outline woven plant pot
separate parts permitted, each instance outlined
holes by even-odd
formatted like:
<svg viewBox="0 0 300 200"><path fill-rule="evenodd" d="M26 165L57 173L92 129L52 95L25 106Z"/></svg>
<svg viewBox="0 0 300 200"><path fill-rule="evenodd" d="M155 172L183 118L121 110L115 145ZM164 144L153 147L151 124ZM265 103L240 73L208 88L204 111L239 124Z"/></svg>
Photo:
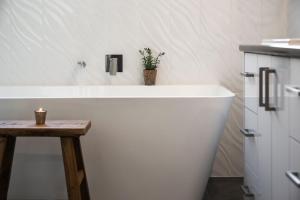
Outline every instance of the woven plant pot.
<svg viewBox="0 0 300 200"><path fill-rule="evenodd" d="M145 85L155 85L157 73L157 69L152 70L148 70L144 69L144 79Z"/></svg>

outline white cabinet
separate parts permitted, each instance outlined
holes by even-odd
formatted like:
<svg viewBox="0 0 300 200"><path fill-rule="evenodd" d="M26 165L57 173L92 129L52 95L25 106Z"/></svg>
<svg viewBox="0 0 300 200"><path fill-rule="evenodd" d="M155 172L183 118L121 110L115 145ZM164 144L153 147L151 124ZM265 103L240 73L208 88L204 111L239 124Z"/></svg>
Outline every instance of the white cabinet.
<svg viewBox="0 0 300 200"><path fill-rule="evenodd" d="M263 109L260 107L258 110L258 129L260 144L259 153L258 151L260 161L260 165L259 165L257 170L259 179L257 183L259 189L255 199L258 200L270 200L271 198L271 115Z"/></svg>
<svg viewBox="0 0 300 200"><path fill-rule="evenodd" d="M257 173L258 175L257 169L259 169L259 141L258 132L257 128L258 124L257 114L253 112L253 111L246 108L245 111L245 129L241 130L241 131L245 136L244 144L245 160L245 181L244 181L250 195L252 195L257 196L257 192L258 190L257 186L258 178Z"/></svg>
<svg viewBox="0 0 300 200"><path fill-rule="evenodd" d="M257 76L251 77L245 76L245 125L243 130L255 130L255 137L249 137L245 134L245 184L254 195L254 198L260 200L289 200L289 182L285 174L289 167L289 125L288 98L285 91L285 87L290 83L290 59L288 58L264 55L249 54L245 53L245 72L252 72Z"/></svg>
<svg viewBox="0 0 300 200"><path fill-rule="evenodd" d="M257 183L259 190L256 196L256 200L271 200L271 127L271 113L266 111L265 108L260 105L258 108L258 130L260 142L259 154L260 158L260 164L257 170L259 179ZM262 71L262 69L265 69L271 66L271 56L258 55L258 67L261 72L260 77L259 76L261 83L257 87L259 93L261 88L262 94L258 95L262 98L258 101L265 104L265 76L265 71Z"/></svg>
<svg viewBox="0 0 300 200"><path fill-rule="evenodd" d="M298 179L298 183L300 183L299 175L300 171L300 161L299 157L300 153L300 143L299 143L295 140L291 138L290 141L290 153L291 151L290 160L290 166L291 170L287 172L287 175L289 175L291 179L289 186L290 200L299 200L300 198L300 191L299 184L298 185L293 182L292 180L296 181L296 183Z"/></svg>
<svg viewBox="0 0 300 200"><path fill-rule="evenodd" d="M250 72L256 75L252 77L245 76L245 123L244 127L241 131L245 136L244 142L245 160L245 177L244 184L254 196L255 199L264 200L271 200L271 127L271 113L265 111L265 108L259 106L261 100L259 96L265 97L265 88L263 82L259 82L261 77L259 77L260 68L266 68L271 66L271 56L267 56L252 54L245 54L245 72L249 73ZM252 137L244 133L248 131L253 133ZM260 84L262 87L262 94L259 94Z"/></svg>
<svg viewBox="0 0 300 200"><path fill-rule="evenodd" d="M271 66L276 70L276 77L273 78L274 83L272 84L274 88L273 102L273 103L277 111L271 112L271 117L272 129L271 133L272 147L272 200L278 200L289 199L289 193L288 188L289 182L286 176L285 177L285 173L289 168L289 145L288 110L288 98L286 93L285 88L290 82L290 67L289 58L279 57L272 57L272 62Z"/></svg>
<svg viewBox="0 0 300 200"><path fill-rule="evenodd" d="M288 123L289 129L289 134L290 138L289 141L290 149L289 154L290 152L289 161L289 168L286 173L286 174L289 179L289 190L290 200L300 200L300 161L299 157L300 153L300 99L300 75L299 77L300 69L300 59L291 59L291 81L290 85L286 86L286 92L288 92L288 97L289 119Z"/></svg>
<svg viewBox="0 0 300 200"><path fill-rule="evenodd" d="M257 170L259 165L259 149L258 151L259 145L259 140L257 126L258 121L257 116L254 112L248 109L245 109L245 127L247 132L251 134L249 137L246 132L245 137L244 145L245 157L245 164L249 170L250 170L255 174L257 174Z"/></svg>
<svg viewBox="0 0 300 200"><path fill-rule="evenodd" d="M256 113L257 113L258 105L258 67L257 62L258 62L256 54L247 54L246 53L244 63L245 61L245 72L244 70L245 82L244 88L245 94L245 106L249 109Z"/></svg>
<svg viewBox="0 0 300 200"><path fill-rule="evenodd" d="M289 94L289 107L290 111L289 114L290 122L289 120L290 132L290 136L296 140L300 141L300 121L299 123L300 115L300 85L290 85L286 87L287 91Z"/></svg>
<svg viewBox="0 0 300 200"><path fill-rule="evenodd" d="M295 94L293 96L291 93L289 100L290 108L290 133L291 137L292 137L297 140L300 141L300 123L299 118L300 120L300 114L299 110L300 108L300 98L299 96ZM289 87L294 88L293 86L289 86Z"/></svg>

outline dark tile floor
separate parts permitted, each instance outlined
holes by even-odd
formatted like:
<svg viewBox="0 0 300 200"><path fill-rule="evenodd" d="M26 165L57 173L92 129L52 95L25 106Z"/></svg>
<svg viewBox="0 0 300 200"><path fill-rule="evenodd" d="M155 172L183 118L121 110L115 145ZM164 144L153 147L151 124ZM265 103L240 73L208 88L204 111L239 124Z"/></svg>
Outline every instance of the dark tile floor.
<svg viewBox="0 0 300 200"><path fill-rule="evenodd" d="M205 195L203 200L242 200L242 192L240 188L240 187L243 183L243 179L241 178L210 178L206 190Z"/></svg>

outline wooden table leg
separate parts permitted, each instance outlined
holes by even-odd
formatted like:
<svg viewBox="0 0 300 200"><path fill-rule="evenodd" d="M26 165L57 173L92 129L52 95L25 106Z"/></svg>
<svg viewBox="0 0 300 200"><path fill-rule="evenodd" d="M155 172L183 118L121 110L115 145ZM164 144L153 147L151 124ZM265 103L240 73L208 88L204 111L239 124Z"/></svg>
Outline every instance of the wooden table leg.
<svg viewBox="0 0 300 200"><path fill-rule="evenodd" d="M62 153L63 154L65 173L69 200L90 200L88 189L87 180L85 171L83 163L83 159L80 144L79 138L73 137L61 137Z"/></svg>
<svg viewBox="0 0 300 200"><path fill-rule="evenodd" d="M9 187L10 175L11 177L11 171L13 160L15 145L16 141L16 137L8 136L6 137L0 137L0 200L7 200L8 191Z"/></svg>
<svg viewBox="0 0 300 200"><path fill-rule="evenodd" d="M82 200L90 200L89 190L88 185L86 173L84 163L81 146L80 139L74 137L73 140L75 147L76 156L78 169L79 170L79 174L81 174L81 176L79 178L81 185L80 187L81 191L81 196Z"/></svg>

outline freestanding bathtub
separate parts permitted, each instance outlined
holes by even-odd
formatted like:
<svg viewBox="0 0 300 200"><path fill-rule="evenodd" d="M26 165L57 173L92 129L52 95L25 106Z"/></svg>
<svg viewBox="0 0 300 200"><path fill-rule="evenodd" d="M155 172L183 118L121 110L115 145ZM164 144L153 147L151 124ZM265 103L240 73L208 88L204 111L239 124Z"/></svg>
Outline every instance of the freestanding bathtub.
<svg viewBox="0 0 300 200"><path fill-rule="evenodd" d="M83 86L33 87L0 87L0 120L23 120L34 119L33 110L42 106L48 110L48 119L92 119L92 128L86 137L82 137L82 143L91 196L93 200L200 200L210 174L217 148L234 94L219 85L198 85L196 86ZM66 192L62 159L60 153L60 144L57 139L49 138L18 138L17 142L9 195L11 199L66 199Z"/></svg>

